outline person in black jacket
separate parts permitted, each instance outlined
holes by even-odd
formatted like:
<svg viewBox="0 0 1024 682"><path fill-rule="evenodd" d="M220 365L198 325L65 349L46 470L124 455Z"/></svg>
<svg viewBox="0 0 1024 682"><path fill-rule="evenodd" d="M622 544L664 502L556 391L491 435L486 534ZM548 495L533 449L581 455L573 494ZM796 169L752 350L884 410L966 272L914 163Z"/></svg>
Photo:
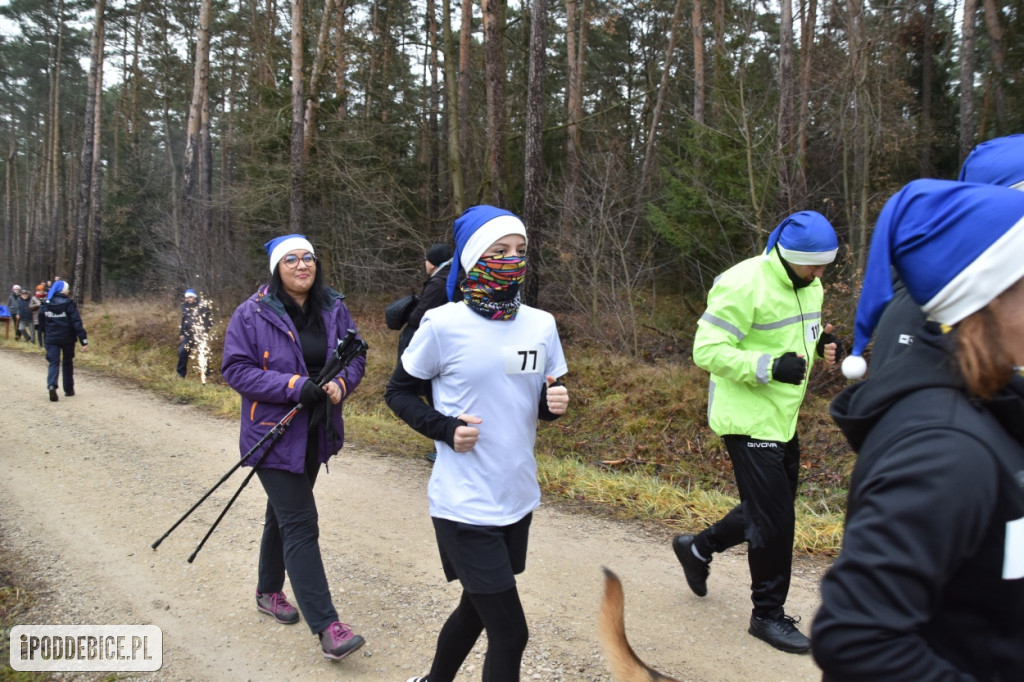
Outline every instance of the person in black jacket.
<svg viewBox="0 0 1024 682"><path fill-rule="evenodd" d="M40 308L40 327L45 336L46 357L49 364L47 379L47 385L50 401L58 401L57 386L59 371L63 369L63 388L66 397L75 395L74 386L73 365L76 338L84 352L88 350L87 336L76 303L69 297L70 287L65 280L57 280L50 289L47 299Z"/></svg>
<svg viewBox="0 0 1024 682"><path fill-rule="evenodd" d="M876 226L857 313L854 358L861 354L892 292L890 264L929 320L898 362L885 362L868 380L846 388L831 404L831 414L858 455L850 485L843 550L822 582L822 604L812 629L813 654L827 681L1021 680L1024 676L1024 375L1024 258L1024 194L1004 187L938 180L918 180L907 185L886 204Z"/></svg>
<svg viewBox="0 0 1024 682"><path fill-rule="evenodd" d="M445 304L449 301L446 289L446 283L451 265L452 254L451 249L448 245L441 243L435 243L426 251L424 265L427 275L423 288L416 304L409 313L405 326L400 333L397 354L399 359L418 328L425 313L429 310Z"/></svg>
<svg viewBox="0 0 1024 682"><path fill-rule="evenodd" d="M182 378L187 377L188 361L191 353L197 349L199 342L200 336L208 334L212 324L209 306L205 304L200 305L196 291L188 288L184 293L184 300L181 310L181 319L179 331L178 359L176 369L178 375Z"/></svg>
<svg viewBox="0 0 1024 682"><path fill-rule="evenodd" d="M447 244L435 243L426 251L424 265L427 277L416 304L410 312L405 325L400 333L397 351L399 362L405 350L419 326L426 312L449 302L446 286L452 259L452 250ZM421 386L421 394L430 406L433 406L430 381L422 381ZM425 458L432 463L436 460L437 453L434 448L426 453Z"/></svg>

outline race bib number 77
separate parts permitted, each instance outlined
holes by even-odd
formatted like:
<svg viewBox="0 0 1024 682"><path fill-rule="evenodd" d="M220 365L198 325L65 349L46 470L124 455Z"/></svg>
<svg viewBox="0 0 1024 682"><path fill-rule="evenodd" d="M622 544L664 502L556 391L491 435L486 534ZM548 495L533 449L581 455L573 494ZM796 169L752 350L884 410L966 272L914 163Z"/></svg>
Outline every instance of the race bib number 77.
<svg viewBox="0 0 1024 682"><path fill-rule="evenodd" d="M502 350L504 361L505 374L534 374L543 372L546 365L546 356L544 347L534 348L527 348L511 346L503 346Z"/></svg>

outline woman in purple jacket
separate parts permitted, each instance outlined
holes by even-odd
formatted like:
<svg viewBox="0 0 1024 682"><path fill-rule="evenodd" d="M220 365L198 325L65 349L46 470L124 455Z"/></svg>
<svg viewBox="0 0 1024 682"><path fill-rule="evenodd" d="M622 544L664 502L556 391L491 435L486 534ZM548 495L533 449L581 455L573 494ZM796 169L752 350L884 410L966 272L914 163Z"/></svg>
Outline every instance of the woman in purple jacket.
<svg viewBox="0 0 1024 682"><path fill-rule="evenodd" d="M240 449L243 456L300 401L304 406L256 471L269 499L258 564L257 609L284 624L298 623L299 614L282 592L286 570L299 607L313 633L318 635L325 658L341 660L364 644L364 639L339 620L327 582L318 541L318 518L313 489L320 465L341 449L343 441L342 401L359 385L365 370L365 358L360 355L322 389L315 381L340 339L355 326L341 294L325 286L323 270L308 239L292 233L266 243L272 279L235 310L225 336L222 376L242 396ZM246 465L253 466L262 452L251 455Z"/></svg>

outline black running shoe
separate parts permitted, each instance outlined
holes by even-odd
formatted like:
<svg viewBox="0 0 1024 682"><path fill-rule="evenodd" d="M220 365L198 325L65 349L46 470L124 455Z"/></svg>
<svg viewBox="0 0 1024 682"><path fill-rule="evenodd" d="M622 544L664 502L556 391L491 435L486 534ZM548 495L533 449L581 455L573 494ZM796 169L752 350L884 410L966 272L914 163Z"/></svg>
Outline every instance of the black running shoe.
<svg viewBox="0 0 1024 682"><path fill-rule="evenodd" d="M683 569L686 580L690 588L697 596L704 597L707 593L707 586L706 582L708 577L710 560L706 562L694 555L692 550L695 536L691 535L679 535L674 538L672 545L675 553Z"/></svg>
<svg viewBox="0 0 1024 682"><path fill-rule="evenodd" d="M795 627L799 619L783 615L776 618L760 618L752 614L748 633L787 653L807 653L811 647L810 640Z"/></svg>

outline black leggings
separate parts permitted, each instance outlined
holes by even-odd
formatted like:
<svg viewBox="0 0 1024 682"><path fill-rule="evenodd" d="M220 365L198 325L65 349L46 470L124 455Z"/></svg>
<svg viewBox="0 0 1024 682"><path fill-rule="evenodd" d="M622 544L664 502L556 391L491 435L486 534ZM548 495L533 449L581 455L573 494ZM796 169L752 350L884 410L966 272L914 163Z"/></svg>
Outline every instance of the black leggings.
<svg viewBox="0 0 1024 682"><path fill-rule="evenodd" d="M511 590L495 594L471 594L463 591L459 604L449 617L438 636L437 646L432 666L428 676L429 682L452 682L483 630L487 632L488 644L481 678L483 682L518 682L522 656L528 640L528 628L517 590L514 586Z"/></svg>

